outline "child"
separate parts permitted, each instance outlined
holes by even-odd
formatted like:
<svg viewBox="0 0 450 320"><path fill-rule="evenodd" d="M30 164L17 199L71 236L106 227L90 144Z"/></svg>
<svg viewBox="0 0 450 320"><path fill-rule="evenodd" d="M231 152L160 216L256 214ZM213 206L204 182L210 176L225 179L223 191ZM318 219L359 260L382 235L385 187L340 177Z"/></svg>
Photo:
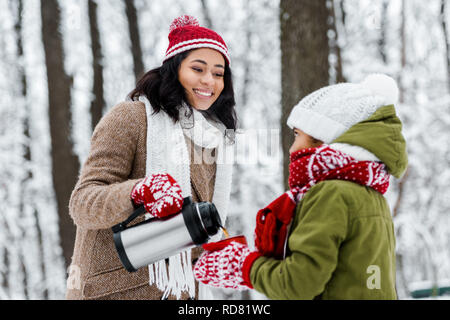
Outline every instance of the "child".
<svg viewBox="0 0 450 320"><path fill-rule="evenodd" d="M396 115L394 105L398 95L398 89L394 80L386 75L376 74L368 77L360 84L343 83L322 88L305 97L293 109L287 122L294 132L295 140L290 150L291 160L289 182L290 190L258 212L255 233L255 243L257 251L252 252L246 245L234 242L219 250L205 252L197 262L194 272L196 278L204 283L220 287L240 289L253 288L272 299L396 299L395 280L395 235L389 207L383 195L388 188L390 173L399 179L407 167L406 143L401 133L401 123Z"/></svg>

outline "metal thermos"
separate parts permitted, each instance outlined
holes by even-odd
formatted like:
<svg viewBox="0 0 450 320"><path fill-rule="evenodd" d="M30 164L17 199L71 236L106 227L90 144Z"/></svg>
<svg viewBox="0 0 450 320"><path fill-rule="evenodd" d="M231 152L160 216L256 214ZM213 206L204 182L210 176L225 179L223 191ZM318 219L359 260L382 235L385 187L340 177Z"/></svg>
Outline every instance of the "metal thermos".
<svg viewBox="0 0 450 320"><path fill-rule="evenodd" d="M130 215L128 219L112 228L114 241L120 260L127 271L133 272L142 267L156 262L174 255L180 252L205 243L209 240L209 238L217 233L222 226L220 217L214 204L207 202L202 202L194 203L190 197L184 198L181 214L177 214L164 219L152 218L132 226L128 226L133 220L145 212L144 206L140 207Z"/></svg>

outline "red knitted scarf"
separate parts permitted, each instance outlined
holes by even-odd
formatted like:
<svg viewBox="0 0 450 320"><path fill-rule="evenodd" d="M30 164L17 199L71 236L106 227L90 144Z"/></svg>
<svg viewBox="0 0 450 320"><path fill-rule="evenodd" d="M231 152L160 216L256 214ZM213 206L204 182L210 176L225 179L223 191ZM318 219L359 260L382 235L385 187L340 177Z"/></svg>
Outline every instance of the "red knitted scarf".
<svg viewBox="0 0 450 320"><path fill-rule="evenodd" d="M346 180L370 187L383 194L387 191L390 176L383 163L371 161L358 161L345 153L335 150L325 144L319 147L304 149L291 154L290 158L291 162L289 168L289 183L290 189L267 206L259 211L256 218L255 244L259 252L264 255L280 259L284 257L289 225L294 215L297 204L311 187L324 180Z"/></svg>

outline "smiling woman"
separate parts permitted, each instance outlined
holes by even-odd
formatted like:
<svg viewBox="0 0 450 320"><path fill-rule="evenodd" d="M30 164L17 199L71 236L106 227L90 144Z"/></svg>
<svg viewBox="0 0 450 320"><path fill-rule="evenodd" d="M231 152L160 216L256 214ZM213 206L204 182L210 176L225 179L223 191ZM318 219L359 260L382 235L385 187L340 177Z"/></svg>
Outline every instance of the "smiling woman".
<svg viewBox="0 0 450 320"><path fill-rule="evenodd" d="M114 246L111 227L123 221L141 204L150 214L157 198L162 207L166 208L170 201L170 192L155 192L154 175L164 176L177 191L181 190L182 198L191 197L194 202L208 201L214 203L220 215L222 224L225 224L231 187L231 164L221 162L231 146L230 142L217 137L234 139L233 131L236 127L235 101L227 46L222 38L214 31L200 26L195 18L183 16L174 20L170 28L168 48L162 65L149 71L137 82L136 87L128 96L128 100L110 109L95 128L91 143L91 149L69 203L70 213L77 226L77 234L71 269L79 270L79 285L68 287L67 299L212 299L206 288L195 282L192 270L192 263L200 254L200 250L185 251L130 274L123 268ZM165 209L155 215L157 219L179 213L178 207L170 212ZM213 155L208 162L203 161L205 153ZM167 241L177 241L175 235Z"/></svg>

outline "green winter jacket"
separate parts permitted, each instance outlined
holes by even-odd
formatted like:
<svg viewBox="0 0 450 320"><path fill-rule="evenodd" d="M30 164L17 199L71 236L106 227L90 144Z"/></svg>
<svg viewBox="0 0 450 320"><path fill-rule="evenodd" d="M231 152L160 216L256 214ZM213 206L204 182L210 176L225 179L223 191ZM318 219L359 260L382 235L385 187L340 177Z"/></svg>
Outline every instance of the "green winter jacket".
<svg viewBox="0 0 450 320"><path fill-rule="evenodd" d="M370 188L352 182L340 180L327 180L319 183L311 188L298 205L290 230L287 255L284 260L262 257L258 258L252 266L250 276L252 284L256 290L263 293L270 299L396 299L395 280L395 242L394 229L388 204L382 194ZM390 173L398 178L403 174L407 166L406 144L401 132L402 125L392 104L380 108L368 119L355 125L338 138L332 143L344 143L359 146L373 153L387 166Z"/></svg>

